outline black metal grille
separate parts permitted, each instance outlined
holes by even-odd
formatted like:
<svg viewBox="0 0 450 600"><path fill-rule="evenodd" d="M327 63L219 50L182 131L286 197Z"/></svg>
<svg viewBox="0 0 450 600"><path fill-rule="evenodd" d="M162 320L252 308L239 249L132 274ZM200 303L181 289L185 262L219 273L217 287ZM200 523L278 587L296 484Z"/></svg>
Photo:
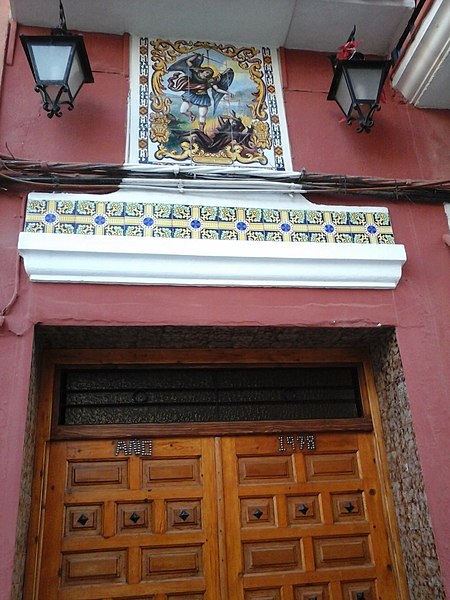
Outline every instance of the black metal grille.
<svg viewBox="0 0 450 600"><path fill-rule="evenodd" d="M60 425L213 422L293 420L354 418L361 416L361 404L356 367L245 367L234 368L220 367L116 368L66 369L61 372Z"/></svg>

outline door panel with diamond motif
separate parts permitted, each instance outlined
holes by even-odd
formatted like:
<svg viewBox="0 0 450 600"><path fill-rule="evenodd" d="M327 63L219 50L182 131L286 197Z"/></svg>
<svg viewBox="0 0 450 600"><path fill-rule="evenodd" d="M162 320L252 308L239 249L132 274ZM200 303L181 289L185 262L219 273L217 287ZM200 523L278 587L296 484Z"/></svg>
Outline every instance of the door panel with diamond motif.
<svg viewBox="0 0 450 600"><path fill-rule="evenodd" d="M39 599L82 600L131 599L160 600L197 600L219 598L217 568L218 562L217 521L214 446L212 438L159 440L151 456L115 456L115 441L52 442L50 453L50 461L45 508L45 525Z"/></svg>
<svg viewBox="0 0 450 600"><path fill-rule="evenodd" d="M371 433L318 433L312 450L289 445L281 449L277 435L164 439L154 439L152 456L116 454L116 441L104 440L51 442L44 516L44 532L38 600L87 600L393 600L398 598L392 573L380 491L374 457L373 438Z"/></svg>
<svg viewBox="0 0 450 600"><path fill-rule="evenodd" d="M227 558L233 568L228 571L229 597L235 600L395 600L399 598L393 577L380 491L374 458L373 435L365 433L325 434L316 435L315 450L304 451L299 443L286 446L280 453L277 436L234 437L222 439L222 454L228 458L224 463L224 478L227 484L224 488L225 519L227 524Z"/></svg>

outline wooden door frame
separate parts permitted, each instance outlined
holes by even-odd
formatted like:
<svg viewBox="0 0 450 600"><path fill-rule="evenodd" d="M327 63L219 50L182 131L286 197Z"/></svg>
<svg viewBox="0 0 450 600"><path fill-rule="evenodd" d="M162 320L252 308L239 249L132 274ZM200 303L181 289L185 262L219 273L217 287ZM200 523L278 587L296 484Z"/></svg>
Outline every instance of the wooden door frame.
<svg viewBox="0 0 450 600"><path fill-rule="evenodd" d="M313 433L323 431L365 431L373 434L377 467L383 499L383 508L393 569L401 600L407 600L409 596L395 512L393 495L389 482L389 472L384 444L382 423L369 353L360 349L229 349L169 349L121 349L53 350L45 352L40 371L40 384L35 442L35 455L27 552L25 567L24 597L28 600L37 600L38 596L42 541L45 516L45 501L48 467L49 443L53 440L147 436L160 437L240 435L306 431ZM363 416L353 419L262 422L216 423L186 423L175 426L147 425L109 425L65 427L57 424L58 380L58 368L66 366L134 366L146 364L158 365L271 366L356 366L358 370Z"/></svg>

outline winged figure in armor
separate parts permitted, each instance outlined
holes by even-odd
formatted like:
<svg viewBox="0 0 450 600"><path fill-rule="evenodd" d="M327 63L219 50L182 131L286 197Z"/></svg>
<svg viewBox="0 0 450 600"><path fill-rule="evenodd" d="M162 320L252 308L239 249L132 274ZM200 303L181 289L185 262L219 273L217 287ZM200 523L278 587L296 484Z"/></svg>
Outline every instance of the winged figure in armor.
<svg viewBox="0 0 450 600"><path fill-rule="evenodd" d="M167 70L172 73L167 82L168 88L175 92L182 92L180 113L188 117L192 123L197 118L191 108L197 107L200 131L204 131L207 114L212 104L214 115L223 97L231 98L234 96L228 90L234 79L234 73L231 68L227 68L223 72L216 74L214 69L208 65L203 65L204 56L196 52L173 63Z"/></svg>

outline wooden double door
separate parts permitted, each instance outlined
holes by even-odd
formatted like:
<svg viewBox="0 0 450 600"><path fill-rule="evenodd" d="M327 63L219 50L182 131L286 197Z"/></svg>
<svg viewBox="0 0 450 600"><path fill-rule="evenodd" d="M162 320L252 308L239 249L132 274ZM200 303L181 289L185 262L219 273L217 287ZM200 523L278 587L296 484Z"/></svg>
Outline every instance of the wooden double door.
<svg viewBox="0 0 450 600"><path fill-rule="evenodd" d="M147 440L78 440L49 442L49 465L43 514L44 522L37 597L42 600L393 600L398 598L392 569L371 433L318 433L313 440L297 435L254 435L227 437L171 438Z"/></svg>

